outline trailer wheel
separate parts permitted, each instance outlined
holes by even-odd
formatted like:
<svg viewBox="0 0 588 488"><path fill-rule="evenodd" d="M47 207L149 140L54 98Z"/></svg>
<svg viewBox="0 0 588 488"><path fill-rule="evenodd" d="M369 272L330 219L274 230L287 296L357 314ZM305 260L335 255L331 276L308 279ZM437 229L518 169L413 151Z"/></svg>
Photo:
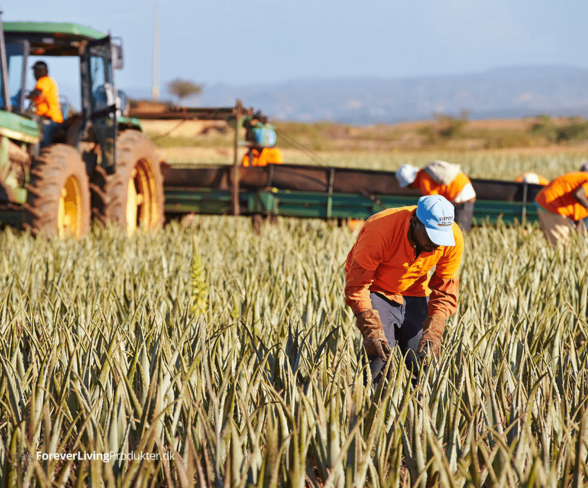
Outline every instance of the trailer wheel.
<svg viewBox="0 0 588 488"><path fill-rule="evenodd" d="M89 183L85 165L78 151L73 147L63 144L55 144L41 150L40 155L32 160L29 184L27 188L27 200L25 206L24 225L32 230L33 235L44 233L51 235L58 235L61 239L70 236L78 238L89 230L91 213Z"/></svg>
<svg viewBox="0 0 588 488"><path fill-rule="evenodd" d="M157 155L154 146L146 135L136 130L126 130L120 134L117 143L117 156L115 173L109 176L101 166L96 167L91 184L93 213L102 223L115 222L131 235L136 229L151 230L162 228L164 216L164 204L163 179Z"/></svg>

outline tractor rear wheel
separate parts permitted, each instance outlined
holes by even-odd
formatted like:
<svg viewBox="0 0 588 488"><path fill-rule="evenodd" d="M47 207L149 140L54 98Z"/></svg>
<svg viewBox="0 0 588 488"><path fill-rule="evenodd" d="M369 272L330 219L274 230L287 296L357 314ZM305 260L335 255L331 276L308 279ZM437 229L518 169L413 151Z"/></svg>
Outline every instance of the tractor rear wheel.
<svg viewBox="0 0 588 488"><path fill-rule="evenodd" d="M82 236L90 228L91 206L91 200L86 166L77 150L70 146L63 144L55 144L41 150L40 154L32 160L29 184L27 188L27 200L25 205L24 224L31 229L34 236L43 233L50 235L57 235L61 238Z"/></svg>
<svg viewBox="0 0 588 488"><path fill-rule="evenodd" d="M115 222L123 228L130 236L136 229L151 230L162 228L164 216L164 204L163 179L156 150L147 135L135 130L127 130L121 133L117 141L117 160L114 174L108 175L102 166L97 167L91 183L92 195L92 203L94 215L104 224L108 222Z"/></svg>

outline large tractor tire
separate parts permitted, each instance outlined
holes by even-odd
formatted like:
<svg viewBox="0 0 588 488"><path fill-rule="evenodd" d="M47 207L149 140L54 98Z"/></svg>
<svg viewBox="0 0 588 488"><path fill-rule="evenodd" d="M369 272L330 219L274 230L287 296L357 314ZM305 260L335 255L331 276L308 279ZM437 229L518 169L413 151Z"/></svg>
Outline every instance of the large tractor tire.
<svg viewBox="0 0 588 488"><path fill-rule="evenodd" d="M115 222L130 235L137 229L152 230L161 228L164 220L164 202L163 181L158 156L152 143L146 135L136 130L127 130L121 133L117 141L117 160L114 174L110 175L100 166L96 167L91 185L93 214L104 224Z"/></svg>
<svg viewBox="0 0 588 488"><path fill-rule="evenodd" d="M43 233L49 235L57 235L61 238L82 236L90 228L91 214L91 197L86 167L78 151L73 147L63 144L55 144L41 150L40 155L32 159L29 185L27 189L27 201L25 205L24 224L31 229L34 236Z"/></svg>

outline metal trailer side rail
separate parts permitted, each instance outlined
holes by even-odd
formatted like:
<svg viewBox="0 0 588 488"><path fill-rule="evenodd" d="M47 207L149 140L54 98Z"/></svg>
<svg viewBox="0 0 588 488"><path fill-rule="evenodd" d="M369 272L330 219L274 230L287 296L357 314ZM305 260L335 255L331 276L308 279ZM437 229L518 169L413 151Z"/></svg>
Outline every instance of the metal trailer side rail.
<svg viewBox="0 0 588 488"><path fill-rule="evenodd" d="M245 215L278 215L302 218L343 219L364 219L386 208L416 204L420 193L418 189L399 187L393 172L383 171L284 164L255 167L239 168L239 199L233 198L232 203L239 201L239 213ZM234 167L220 166L181 168L166 166L162 168L165 184L166 203L165 208L169 216L188 213L211 214L221 215L235 213L229 205L229 190L234 189ZM537 210L533 202L541 186L506 181L473 179L472 183L478 196L475 206L474 217L478 223L487 222L491 224L501 221L507 224L537 220Z"/></svg>
<svg viewBox="0 0 588 488"><path fill-rule="evenodd" d="M369 196L344 193L310 192L287 190L241 190L239 194L240 214L245 215L259 214L301 218L337 219L367 219L372 215L387 208L416 205L418 197L377 195L375 200ZM203 188L165 188L165 212L170 216L189 213L215 215L232 215L231 190ZM476 200L474 215L477 223L495 224L500 221L508 225L523 221L532 222L537 221L537 209L533 203L492 201L486 200Z"/></svg>

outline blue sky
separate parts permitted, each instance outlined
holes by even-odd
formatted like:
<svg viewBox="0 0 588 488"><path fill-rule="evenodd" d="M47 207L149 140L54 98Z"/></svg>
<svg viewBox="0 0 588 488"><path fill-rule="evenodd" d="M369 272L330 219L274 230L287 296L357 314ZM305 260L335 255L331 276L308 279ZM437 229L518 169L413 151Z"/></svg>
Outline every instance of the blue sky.
<svg viewBox="0 0 588 488"><path fill-rule="evenodd" d="M161 0L160 5L161 56L161 84L178 76L207 84L222 83L233 84L277 82L298 78L331 77L372 77L393 78L413 76L461 73L515 65L570 65L588 68L588 51L586 47L586 21L588 17L588 0L491 0L418 0L414 1L376 0L360 2L356 0L298 0L294 2L207 0ZM126 68L117 74L117 85L124 88L147 88L151 87L153 14L155 2L151 0L104 0L100 2L28 0L1 4L4 20L67 21L83 24L124 38Z"/></svg>

